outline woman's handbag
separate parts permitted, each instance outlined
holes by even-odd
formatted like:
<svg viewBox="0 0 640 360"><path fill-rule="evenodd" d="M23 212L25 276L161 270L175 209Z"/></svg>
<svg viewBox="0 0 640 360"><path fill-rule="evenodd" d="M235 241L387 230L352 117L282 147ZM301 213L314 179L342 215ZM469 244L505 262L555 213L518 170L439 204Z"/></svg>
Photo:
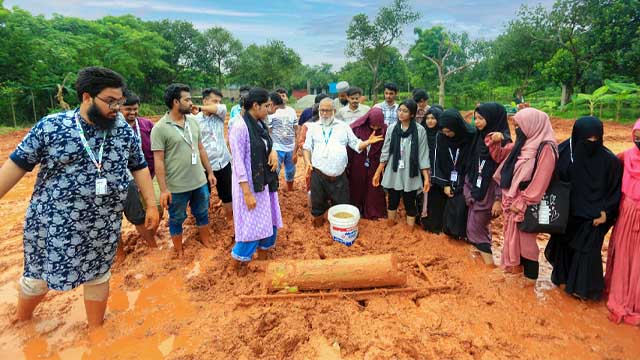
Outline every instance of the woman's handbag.
<svg viewBox="0 0 640 360"><path fill-rule="evenodd" d="M538 233L561 234L565 232L569 217L571 184L560 180L556 166L554 170L553 177L540 203L527 206L524 216L524 220L518 224L520 231L531 233ZM539 147L537 153L533 173L534 175L537 168L537 163L543 148L548 142L543 142ZM552 147L557 161L559 156L555 147ZM529 185L524 183L522 184L525 188Z"/></svg>

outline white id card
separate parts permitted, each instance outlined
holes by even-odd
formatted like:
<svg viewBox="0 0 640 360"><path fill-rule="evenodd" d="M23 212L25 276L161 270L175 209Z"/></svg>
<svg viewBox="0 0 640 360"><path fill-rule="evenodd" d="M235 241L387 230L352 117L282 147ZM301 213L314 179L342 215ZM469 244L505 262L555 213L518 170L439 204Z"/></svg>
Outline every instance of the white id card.
<svg viewBox="0 0 640 360"><path fill-rule="evenodd" d="M197 157L196 153L192 153L191 161L191 165L196 165L197 163Z"/></svg>
<svg viewBox="0 0 640 360"><path fill-rule="evenodd" d="M398 167L399 169L403 169L405 168L405 164L403 159L400 159L399 162Z"/></svg>
<svg viewBox="0 0 640 360"><path fill-rule="evenodd" d="M542 200L539 206L539 216L538 221L539 219L539 224L544 225L546 225L550 224L550 214L551 212L546 200Z"/></svg>
<svg viewBox="0 0 640 360"><path fill-rule="evenodd" d="M106 195L107 193L107 180L104 178L97 178L96 181L95 185L96 195Z"/></svg>
<svg viewBox="0 0 640 360"><path fill-rule="evenodd" d="M476 183L476 187L479 188L483 187L482 186L482 177L480 176L478 176Z"/></svg>
<svg viewBox="0 0 640 360"><path fill-rule="evenodd" d="M453 182L457 182L458 178L458 172L455 170L453 170L450 175L450 181Z"/></svg>

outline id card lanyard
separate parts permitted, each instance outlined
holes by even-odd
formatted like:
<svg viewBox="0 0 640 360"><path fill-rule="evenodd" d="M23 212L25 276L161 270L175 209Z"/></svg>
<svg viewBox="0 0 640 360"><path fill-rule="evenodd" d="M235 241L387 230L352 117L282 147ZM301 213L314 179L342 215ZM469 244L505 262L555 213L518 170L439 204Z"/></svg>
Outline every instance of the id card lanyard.
<svg viewBox="0 0 640 360"><path fill-rule="evenodd" d="M450 147L448 150L449 150L450 156L453 162L453 169L451 172L450 177L450 181L453 183L457 183L458 177L458 173L456 169L457 162L459 157L460 150L459 147L456 151L455 159L454 157Z"/></svg>
<svg viewBox="0 0 640 360"><path fill-rule="evenodd" d="M481 161L479 159L478 161L479 165L478 170L478 176L475 184L477 188L481 188L482 186L482 171L485 165L486 161L486 159Z"/></svg>
<svg viewBox="0 0 640 360"><path fill-rule="evenodd" d="M404 169L405 167L405 160L404 162L405 155L405 151L406 139L409 139L407 138L403 138L401 139L400 156L398 168L400 169Z"/></svg>
<svg viewBox="0 0 640 360"><path fill-rule="evenodd" d="M98 154L97 159L86 138L79 119L80 116L78 111L75 117L75 121L79 136L85 150L98 171L98 177L95 183L95 189L96 195L106 195L107 191L107 182L106 178L103 178L101 173L102 167L102 162L104 149L104 145L106 141L107 132L103 130L103 137L101 145Z"/></svg>
<svg viewBox="0 0 640 360"><path fill-rule="evenodd" d="M139 144L139 145L142 150L142 141L140 128L138 119L136 116L135 122L137 137Z"/></svg>
<svg viewBox="0 0 640 360"><path fill-rule="evenodd" d="M324 154L326 156L328 156L329 153L328 144L332 135L333 129L333 127L330 128L328 135L325 133L325 129L324 128L320 129L322 130L323 140L325 145Z"/></svg>
<svg viewBox="0 0 640 360"><path fill-rule="evenodd" d="M191 165L196 165L197 163L197 157L193 140L192 132L191 132L188 120L185 117L185 122L184 131L179 131L178 126L174 124L174 128L176 131L182 138L191 148L192 152L191 161ZM186 132L187 132L189 136L189 140L188 141L184 134Z"/></svg>

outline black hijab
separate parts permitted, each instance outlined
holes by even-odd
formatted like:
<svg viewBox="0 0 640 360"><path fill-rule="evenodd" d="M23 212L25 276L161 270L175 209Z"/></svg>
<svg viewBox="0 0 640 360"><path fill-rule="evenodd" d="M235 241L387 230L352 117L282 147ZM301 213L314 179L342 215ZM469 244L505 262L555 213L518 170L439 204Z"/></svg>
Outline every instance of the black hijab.
<svg viewBox="0 0 640 360"><path fill-rule="evenodd" d="M600 217L600 211L606 211L609 220L613 220L613 216L617 211L620 195L622 167L616 156L603 145L603 124L597 117L587 116L578 119L574 124L571 137L559 145L558 172L561 180L571 182L571 215L586 220L590 220ZM598 141L592 142L586 139L594 136L598 137Z"/></svg>
<svg viewBox="0 0 640 360"><path fill-rule="evenodd" d="M457 109L448 109L442 113L439 119L440 128L447 128L455 133L453 139L440 133L437 137L435 156L435 165L433 170L435 183L441 186L451 186L456 190L462 190L462 185L468 165L472 141L476 130L469 124L464 119ZM455 170L458 174L458 180L454 183L450 182L451 172ZM455 165L453 159L458 153L457 161Z"/></svg>
<svg viewBox="0 0 640 360"><path fill-rule="evenodd" d="M471 186L471 194L474 199L479 201L485 198L488 189L498 165L492 158L485 143L485 138L489 133L498 132L502 133L504 137L503 146L512 140L507 120L507 114L503 105L496 103L483 103L475 109L475 113L480 114L486 121L486 127L482 130L477 130L472 142L468 174L469 179ZM481 187L476 187L479 174L482 179ZM479 170L482 165L481 173Z"/></svg>
<svg viewBox="0 0 640 360"><path fill-rule="evenodd" d="M253 187L255 193L263 192L265 185L268 185L269 191L273 192L277 191L279 183L276 173L272 171L268 164L268 159L269 155L272 150L273 143L266 126L261 119L256 120L250 115L249 111L245 111L244 117L244 121L248 129L250 141L251 161L251 168Z"/></svg>
<svg viewBox="0 0 640 360"><path fill-rule="evenodd" d="M434 158L434 153L437 135L440 129L440 118L443 112L444 111L440 108L433 105L426 113L424 122L422 124L426 130L429 149L430 158L432 162ZM435 128L429 128L427 125L427 117L431 114L438 122Z"/></svg>
<svg viewBox="0 0 640 360"><path fill-rule="evenodd" d="M452 138L447 137L447 142L451 145L457 148L462 147L462 146L471 142L475 133L475 129L471 125L466 122L458 110L454 109L448 109L441 114L439 121L440 129L446 128L454 132L455 136Z"/></svg>

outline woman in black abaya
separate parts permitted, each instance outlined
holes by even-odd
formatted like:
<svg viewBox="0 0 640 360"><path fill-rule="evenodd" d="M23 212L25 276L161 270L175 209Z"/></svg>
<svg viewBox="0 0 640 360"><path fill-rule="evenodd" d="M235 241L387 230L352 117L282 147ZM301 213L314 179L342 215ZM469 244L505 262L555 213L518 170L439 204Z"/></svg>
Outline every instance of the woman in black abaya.
<svg viewBox="0 0 640 360"><path fill-rule="evenodd" d="M597 300L601 298L604 285L601 252L604 237L615 222L621 195L622 165L616 156L603 145L603 124L598 118L589 116L580 118L575 122L571 137L559 145L558 173L561 180L571 183L570 216L565 234L552 236L545 250L545 256L553 267L551 282L559 286L565 286L566 292L579 298Z"/></svg>

